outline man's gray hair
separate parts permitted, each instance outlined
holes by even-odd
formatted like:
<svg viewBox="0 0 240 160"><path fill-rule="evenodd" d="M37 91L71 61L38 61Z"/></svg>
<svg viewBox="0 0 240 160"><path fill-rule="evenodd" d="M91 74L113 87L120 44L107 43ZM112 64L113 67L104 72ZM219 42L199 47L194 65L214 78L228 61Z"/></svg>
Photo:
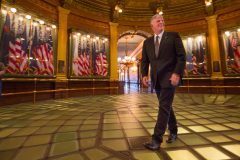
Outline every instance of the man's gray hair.
<svg viewBox="0 0 240 160"><path fill-rule="evenodd" d="M153 15L150 21L150 25L151 24L153 20L159 18L163 18L163 16L159 14L154 14L156 15Z"/></svg>

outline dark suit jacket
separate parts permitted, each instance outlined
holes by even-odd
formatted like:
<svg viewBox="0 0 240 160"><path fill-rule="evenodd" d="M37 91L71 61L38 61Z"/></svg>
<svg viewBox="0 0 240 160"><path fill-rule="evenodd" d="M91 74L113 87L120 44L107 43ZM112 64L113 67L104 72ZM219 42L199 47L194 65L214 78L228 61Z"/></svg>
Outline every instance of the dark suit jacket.
<svg viewBox="0 0 240 160"><path fill-rule="evenodd" d="M178 33L174 32L164 32L160 43L158 57L156 57L155 52L154 40L154 36L148 38L144 41L142 53L142 76L146 76L148 75L149 65L150 65L151 72L150 73L152 84L154 89L162 88L166 88L173 87L171 84L170 80L169 80L172 74L172 73L176 73L180 75L181 79L183 75L186 61L186 54L183 46L182 41Z"/></svg>

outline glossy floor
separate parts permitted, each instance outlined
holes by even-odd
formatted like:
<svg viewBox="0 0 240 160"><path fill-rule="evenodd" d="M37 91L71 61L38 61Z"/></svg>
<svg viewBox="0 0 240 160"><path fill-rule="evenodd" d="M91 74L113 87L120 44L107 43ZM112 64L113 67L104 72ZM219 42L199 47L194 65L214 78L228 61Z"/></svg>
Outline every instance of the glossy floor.
<svg viewBox="0 0 240 160"><path fill-rule="evenodd" d="M0 160L35 160L39 159L60 160L128 160L136 159L143 160L198 160L209 159L213 160L228 159L240 159L240 96L236 95L183 94L176 94L173 106L179 123L179 135L177 140L171 144L162 143L160 150L154 152L145 149L142 144L150 139L155 124L158 106L156 97L154 93L144 93L134 92L130 94L120 95L89 96L37 102L36 104L28 103L6 106L0 108ZM168 133L167 132L164 138L165 142Z"/></svg>

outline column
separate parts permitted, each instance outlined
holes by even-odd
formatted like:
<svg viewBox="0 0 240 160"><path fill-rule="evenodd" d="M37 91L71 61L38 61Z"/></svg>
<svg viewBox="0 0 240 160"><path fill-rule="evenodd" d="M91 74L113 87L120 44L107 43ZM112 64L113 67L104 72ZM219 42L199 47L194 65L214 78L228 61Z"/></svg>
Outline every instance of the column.
<svg viewBox="0 0 240 160"><path fill-rule="evenodd" d="M118 71L117 64L118 64L117 59L118 54L117 49L118 33L118 23L109 22L110 26L110 67L111 71L110 72L110 80L112 81L116 81L118 80L118 76L117 69Z"/></svg>
<svg viewBox="0 0 240 160"><path fill-rule="evenodd" d="M213 15L213 16L206 17L207 23L208 23L209 41L209 45L211 57L212 74L212 78L222 77L221 68L220 55L219 42L218 35L218 31L216 19L217 19L217 15Z"/></svg>
<svg viewBox="0 0 240 160"><path fill-rule="evenodd" d="M70 12L70 11L61 7L58 7L58 12L59 16L58 21L59 25L58 32L58 38L57 59L57 79L67 79L67 69L66 65L67 57L67 44L68 40L67 27L67 21L68 15Z"/></svg>

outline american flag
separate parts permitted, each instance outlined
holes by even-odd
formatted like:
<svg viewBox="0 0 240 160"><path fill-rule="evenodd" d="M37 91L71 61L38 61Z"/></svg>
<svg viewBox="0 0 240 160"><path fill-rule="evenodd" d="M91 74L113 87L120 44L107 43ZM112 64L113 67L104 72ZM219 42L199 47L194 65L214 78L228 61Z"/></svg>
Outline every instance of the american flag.
<svg viewBox="0 0 240 160"><path fill-rule="evenodd" d="M81 43L78 38L74 39L73 40L74 47L73 52L73 63L72 67L73 75L78 76L78 72L79 74L78 69L78 57L79 59L78 54L78 50L81 50L80 45L81 47Z"/></svg>
<svg viewBox="0 0 240 160"><path fill-rule="evenodd" d="M9 12L6 16L6 19L2 29L0 45L0 61L1 61L6 65L8 64L9 48L9 43L10 41L14 42L15 39L14 34L10 29L10 17Z"/></svg>
<svg viewBox="0 0 240 160"><path fill-rule="evenodd" d="M99 75L103 76L107 76L108 72L108 67L107 58L105 54L101 53L99 53L99 54L96 58L96 74Z"/></svg>
<svg viewBox="0 0 240 160"><path fill-rule="evenodd" d="M22 74L26 73L28 65L27 45L26 42L26 24L25 26L22 22L18 21L18 28L17 32L18 34L15 39L15 41L9 41L9 45L8 52L9 50L8 59L7 72L11 74ZM24 25L24 30L22 33L23 27ZM14 22L12 22L12 25L14 25ZM14 21L14 17L13 15L13 19ZM12 28L14 28L13 26Z"/></svg>
<svg viewBox="0 0 240 160"><path fill-rule="evenodd" d="M53 75L54 73L54 64L53 66L54 61L54 57L52 45L52 40L51 31L45 31L48 36L47 35L47 40L42 39L42 29L40 26L39 31L39 37L37 37L37 28L35 27L34 35L33 38L31 55L33 56L33 60L30 62L32 63L31 65L34 70L34 73L40 75Z"/></svg>
<svg viewBox="0 0 240 160"><path fill-rule="evenodd" d="M233 49L235 64L236 68L240 69L240 51L238 45L238 39L234 37L232 37L231 42L231 46Z"/></svg>
<svg viewBox="0 0 240 160"><path fill-rule="evenodd" d="M198 71L198 67L196 61L196 56L194 55L193 54L192 59L193 68L192 72L194 75L199 74Z"/></svg>
<svg viewBox="0 0 240 160"><path fill-rule="evenodd" d="M25 23L23 35L21 39L22 55L21 53L20 63L19 68L20 66L20 73L27 73L28 69L28 49L26 29L26 25Z"/></svg>
<svg viewBox="0 0 240 160"><path fill-rule="evenodd" d="M38 73L42 75L53 75L54 71L53 60L53 51L52 49L47 42L45 42L34 49L34 53L33 53L37 62L37 65Z"/></svg>
<svg viewBox="0 0 240 160"><path fill-rule="evenodd" d="M196 57L196 61L198 65L198 70L199 74L207 74L207 67L206 63L207 61L207 57L205 55L205 51L204 49L202 40L198 41L197 42L197 46Z"/></svg>
<svg viewBox="0 0 240 160"><path fill-rule="evenodd" d="M108 64L107 57L105 51L105 43L103 43L103 48L102 52L98 53L98 55L96 57L95 63L95 67L96 71L95 71L97 75L103 76L107 76L108 74Z"/></svg>
<svg viewBox="0 0 240 160"><path fill-rule="evenodd" d="M188 72L191 72L193 70L192 55L192 40L188 39L187 40L187 67L186 67Z"/></svg>
<svg viewBox="0 0 240 160"><path fill-rule="evenodd" d="M84 41L78 43L78 56L74 58L73 63L73 70L75 75L78 76L89 76L91 75L90 58L90 50L89 41L88 41L84 43ZM83 50L81 44L82 43L83 43L84 46L86 43L86 46Z"/></svg>
<svg viewBox="0 0 240 160"><path fill-rule="evenodd" d="M9 42L9 54L8 63L7 72L12 74L17 73L24 73L26 71L27 67L27 58L28 60L27 54L23 49L22 51L21 40L20 38L16 38L15 43Z"/></svg>

